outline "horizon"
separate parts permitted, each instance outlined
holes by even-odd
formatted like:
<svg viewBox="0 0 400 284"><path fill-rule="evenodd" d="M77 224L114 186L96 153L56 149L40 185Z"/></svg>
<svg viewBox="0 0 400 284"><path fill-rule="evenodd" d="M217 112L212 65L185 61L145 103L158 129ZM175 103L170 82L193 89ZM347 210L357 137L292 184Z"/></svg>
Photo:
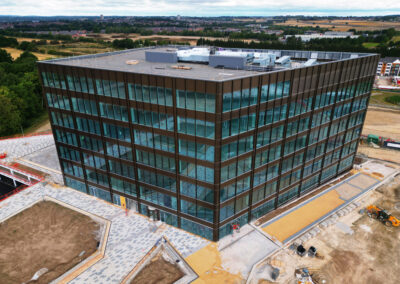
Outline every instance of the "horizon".
<svg viewBox="0 0 400 284"><path fill-rule="evenodd" d="M212 1L192 0L137 0L133 2L129 0L119 0L111 2L104 0L91 0L90 5L84 4L78 0L47 0L38 2L31 0L3 0L0 6L0 15L7 16L53 17L70 16L85 17L102 15L107 16L119 16L123 17L130 16L174 16L179 15L185 17L222 17L226 16L237 17L260 17L283 16L317 16L324 17L331 16L346 17L351 16L356 17L383 16L400 14L400 1L392 0L383 1L367 0L354 0L350 2L346 0L325 0L321 3L316 3L312 0L305 0L300 3L294 0L283 0L278 3L272 0L248 0L244 6L240 0L216 0Z"/></svg>
<svg viewBox="0 0 400 284"><path fill-rule="evenodd" d="M395 13L378 15L369 14L357 16L355 15L324 15L292 14L287 14L265 15L206 15L202 16L194 15L183 15L179 14L163 15L158 14L150 15L124 15L112 14L108 15L102 14L91 15L87 14L75 15L65 15L61 14L49 15L37 15L33 14L29 15L9 14L0 14L0 17L22 17L20 18L29 17L47 18L60 17L98 17L101 15L105 17L141 17L145 18L158 17L174 17L179 16L185 18L220 18L227 17L250 18L259 18L282 17L317 17L324 18L331 17L346 18L350 18L354 17L357 18L380 17L392 16L395 17L397 16L400 17L400 11L399 14Z"/></svg>

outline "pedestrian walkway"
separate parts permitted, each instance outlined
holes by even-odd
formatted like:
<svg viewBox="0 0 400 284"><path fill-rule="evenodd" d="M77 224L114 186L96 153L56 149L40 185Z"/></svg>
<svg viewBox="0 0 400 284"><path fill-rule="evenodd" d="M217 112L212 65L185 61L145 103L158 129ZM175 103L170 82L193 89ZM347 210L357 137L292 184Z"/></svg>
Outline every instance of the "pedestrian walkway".
<svg viewBox="0 0 400 284"><path fill-rule="evenodd" d="M125 210L104 201L80 192L66 187L55 187L50 184L39 183L15 195L0 203L0 222L10 216L43 198L45 196L49 196L95 215L99 216L111 221L111 226L105 252L105 257L89 268L69 283L94 283L98 284L105 283L120 283L125 276L129 273L162 236L166 236L169 240L182 256L187 257L211 242L200 237L174 227L167 225L165 230L154 230L155 224L146 217L131 212L126 216Z"/></svg>
<svg viewBox="0 0 400 284"><path fill-rule="evenodd" d="M344 207L353 200L379 183L381 181L364 173L357 173L351 177L333 186L327 190L302 203L281 215L260 226L263 231L277 240L284 244L305 232L312 226L322 220L333 212Z"/></svg>

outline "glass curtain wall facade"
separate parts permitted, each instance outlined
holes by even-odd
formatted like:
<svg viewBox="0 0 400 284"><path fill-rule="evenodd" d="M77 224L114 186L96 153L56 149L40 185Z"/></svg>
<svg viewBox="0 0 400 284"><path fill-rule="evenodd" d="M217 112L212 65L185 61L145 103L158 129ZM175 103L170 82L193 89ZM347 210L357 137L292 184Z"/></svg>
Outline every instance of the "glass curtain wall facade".
<svg viewBox="0 0 400 284"><path fill-rule="evenodd" d="M43 62L38 63L65 184L82 192L119 204L121 196L137 202L139 212L148 216L150 206L159 210L159 218L163 221L211 240L217 240L231 233L232 223L245 224L311 191L327 181L352 168L378 61L378 55L325 63L314 66L256 75L239 79L222 81L206 81L75 67Z"/></svg>

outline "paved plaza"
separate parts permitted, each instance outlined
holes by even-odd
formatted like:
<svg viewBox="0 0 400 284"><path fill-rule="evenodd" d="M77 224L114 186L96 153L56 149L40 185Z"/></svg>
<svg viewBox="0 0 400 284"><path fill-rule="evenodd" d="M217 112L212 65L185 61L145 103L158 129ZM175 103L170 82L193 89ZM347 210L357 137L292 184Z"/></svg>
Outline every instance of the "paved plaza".
<svg viewBox="0 0 400 284"><path fill-rule="evenodd" d="M0 222L6 218L48 196L90 213L111 221L110 233L106 242L105 254L103 258L74 279L69 283L120 283L164 235L189 264L199 277L193 283L231 283L245 280L250 277L253 266L282 248L286 243L311 229L316 224L320 223L326 216L339 210L364 193L378 185L398 170L379 163L368 162L352 176L301 204L258 227L251 224L244 226L238 234L226 236L217 243L212 242L177 228L159 222L155 222L144 216L129 210L127 215L125 210L115 205L64 186L52 135L45 135L18 139L0 140L0 152L7 152L8 156L0 162L23 164L47 174L45 180L10 197L0 203Z"/></svg>

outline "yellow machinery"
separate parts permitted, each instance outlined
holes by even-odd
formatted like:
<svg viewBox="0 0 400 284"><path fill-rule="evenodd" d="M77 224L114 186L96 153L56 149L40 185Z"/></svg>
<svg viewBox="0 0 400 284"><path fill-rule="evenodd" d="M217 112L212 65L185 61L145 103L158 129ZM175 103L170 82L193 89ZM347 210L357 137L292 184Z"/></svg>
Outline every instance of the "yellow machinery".
<svg viewBox="0 0 400 284"><path fill-rule="evenodd" d="M396 227L400 226L400 222L397 218L393 216L389 213L382 209L374 205L369 205L366 209L369 217L379 220L387 226L392 226Z"/></svg>

